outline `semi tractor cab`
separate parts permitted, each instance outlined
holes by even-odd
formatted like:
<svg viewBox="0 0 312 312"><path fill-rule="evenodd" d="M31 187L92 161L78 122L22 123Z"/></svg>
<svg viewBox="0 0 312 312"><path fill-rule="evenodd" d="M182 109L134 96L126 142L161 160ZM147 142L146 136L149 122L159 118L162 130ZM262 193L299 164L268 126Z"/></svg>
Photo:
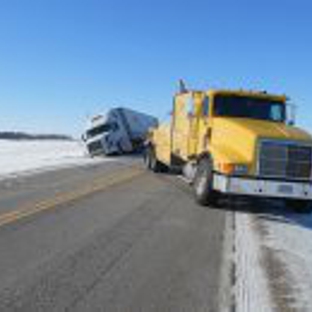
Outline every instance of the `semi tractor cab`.
<svg viewBox="0 0 312 312"><path fill-rule="evenodd" d="M299 211L310 211L312 196L312 136L305 131L296 127L287 119L287 97L260 92L236 90L224 90L192 91L184 90L174 97L171 123L163 124L149 132L149 137L146 145L145 162L148 169L157 172L167 167L183 173L193 186L195 197L198 203L205 205L214 205L222 195L240 195L267 198L277 198L282 200L289 206Z"/></svg>
<svg viewBox="0 0 312 312"><path fill-rule="evenodd" d="M110 110L104 115L100 115L92 118L91 123L83 136L88 151L91 156L102 155L124 154L138 151L142 149L147 132L150 127L155 127L157 124L157 119L151 116L132 110L125 108L115 108Z"/></svg>

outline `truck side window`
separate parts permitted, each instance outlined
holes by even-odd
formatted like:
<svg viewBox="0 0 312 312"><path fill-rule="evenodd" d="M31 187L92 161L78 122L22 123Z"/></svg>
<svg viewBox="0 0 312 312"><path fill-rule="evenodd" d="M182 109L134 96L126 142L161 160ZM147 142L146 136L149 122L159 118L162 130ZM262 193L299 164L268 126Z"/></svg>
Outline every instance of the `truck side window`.
<svg viewBox="0 0 312 312"><path fill-rule="evenodd" d="M186 112L189 117L191 117L193 115L194 109L194 102L192 97L187 97L185 105L186 109Z"/></svg>
<svg viewBox="0 0 312 312"><path fill-rule="evenodd" d="M209 116L210 106L210 101L209 97L205 97L203 101L203 107L202 112L203 110L203 116L209 117L207 116Z"/></svg>
<svg viewBox="0 0 312 312"><path fill-rule="evenodd" d="M274 121L280 121L285 120L285 111L280 104L276 105L272 105L271 110L271 114L270 118Z"/></svg>

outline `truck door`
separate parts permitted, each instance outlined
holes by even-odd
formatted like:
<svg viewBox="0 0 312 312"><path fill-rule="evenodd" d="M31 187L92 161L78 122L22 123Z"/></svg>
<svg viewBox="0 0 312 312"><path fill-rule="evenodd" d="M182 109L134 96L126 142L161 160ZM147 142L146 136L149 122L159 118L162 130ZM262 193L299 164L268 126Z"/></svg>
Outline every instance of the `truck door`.
<svg viewBox="0 0 312 312"><path fill-rule="evenodd" d="M189 124L188 145L188 156L196 155L198 153L199 143L199 139L200 121L202 120L203 112L203 106L204 108L203 102L204 98L202 94L200 93L194 93L194 95L192 101L192 111L189 115Z"/></svg>
<svg viewBox="0 0 312 312"><path fill-rule="evenodd" d="M198 127L197 146L197 154L199 154L204 151L207 151L211 140L212 133L212 129L213 125L212 126L211 111L211 100L210 96L206 95L205 94L201 101L200 108L201 106L201 111L199 115Z"/></svg>
<svg viewBox="0 0 312 312"><path fill-rule="evenodd" d="M178 158L183 161L186 161L191 152L194 148L195 133L197 128L197 123L195 115L194 98L192 92L187 94L183 94L176 96L174 106L173 118L172 141L172 153L174 157Z"/></svg>

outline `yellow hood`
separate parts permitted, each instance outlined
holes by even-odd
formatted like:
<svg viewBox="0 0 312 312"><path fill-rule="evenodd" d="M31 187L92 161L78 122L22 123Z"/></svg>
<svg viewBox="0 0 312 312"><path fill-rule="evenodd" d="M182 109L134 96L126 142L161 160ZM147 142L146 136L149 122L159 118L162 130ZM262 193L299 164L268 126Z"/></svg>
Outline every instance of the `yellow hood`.
<svg viewBox="0 0 312 312"><path fill-rule="evenodd" d="M216 118L214 126L219 126L229 128L229 127L233 130L239 128L245 132L247 132L259 138L271 138L283 140L296 141L301 141L308 142L312 143L312 138L310 134L303 130L296 127L285 125L287 124L257 120L248 119L240 118L226 118L228 119L220 118Z"/></svg>
<svg viewBox="0 0 312 312"><path fill-rule="evenodd" d="M277 123L259 120L254 120L243 118L220 118L213 118L213 131L211 144L213 149L218 153L218 157L221 161L237 163L247 163L252 164L255 158L256 146L258 139L272 139L292 141L298 141L312 144L312 138L310 134L296 127L289 126L281 123Z"/></svg>

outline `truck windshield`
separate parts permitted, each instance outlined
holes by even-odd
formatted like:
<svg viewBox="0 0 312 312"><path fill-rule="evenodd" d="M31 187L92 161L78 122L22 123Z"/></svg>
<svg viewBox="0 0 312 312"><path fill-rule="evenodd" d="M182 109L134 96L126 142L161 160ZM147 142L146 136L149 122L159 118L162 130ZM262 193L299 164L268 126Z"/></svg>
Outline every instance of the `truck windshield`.
<svg viewBox="0 0 312 312"><path fill-rule="evenodd" d="M252 97L234 96L216 96L215 100L214 109L214 116L227 117L246 118L264 120L276 122L285 122L286 116L286 110L284 102L272 101L268 99L261 99Z"/></svg>
<svg viewBox="0 0 312 312"><path fill-rule="evenodd" d="M111 125L109 124L105 124L98 126L87 131L87 137L90 138L106 132L109 132L111 129Z"/></svg>

